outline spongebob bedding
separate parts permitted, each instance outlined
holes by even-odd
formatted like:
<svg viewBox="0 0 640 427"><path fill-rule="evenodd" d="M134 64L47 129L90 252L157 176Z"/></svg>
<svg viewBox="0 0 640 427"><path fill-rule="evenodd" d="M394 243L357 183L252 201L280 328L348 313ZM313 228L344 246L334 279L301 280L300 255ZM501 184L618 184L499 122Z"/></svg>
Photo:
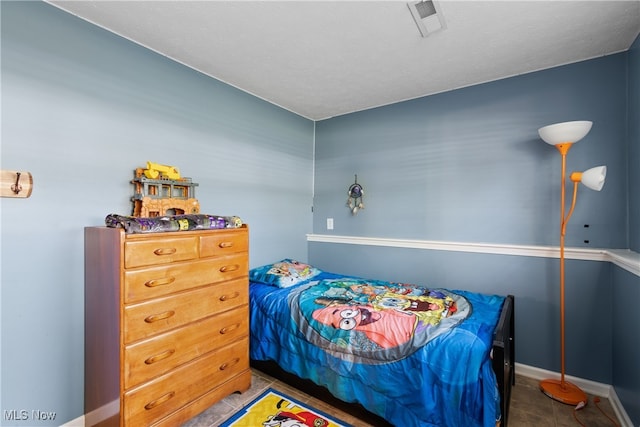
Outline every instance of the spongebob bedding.
<svg viewBox="0 0 640 427"><path fill-rule="evenodd" d="M249 271L251 322L250 355L253 360L272 360L289 372L325 387L335 396L346 402L355 402L397 426L495 426L501 415L500 398L490 356L494 328L499 319L504 297L363 279L326 272L294 260L287 259Z"/></svg>

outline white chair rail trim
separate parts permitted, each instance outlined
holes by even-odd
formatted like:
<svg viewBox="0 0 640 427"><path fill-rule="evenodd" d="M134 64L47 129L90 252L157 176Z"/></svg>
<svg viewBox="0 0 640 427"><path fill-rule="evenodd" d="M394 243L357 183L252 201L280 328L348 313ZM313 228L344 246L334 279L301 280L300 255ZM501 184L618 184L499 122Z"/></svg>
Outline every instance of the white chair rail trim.
<svg viewBox="0 0 640 427"><path fill-rule="evenodd" d="M535 257L554 258L560 258L560 247L499 244L489 243L473 243L438 241L365 237L315 234L307 234L307 241L313 242L347 244L435 250L508 255ZM640 253L634 252L627 249L597 249L565 247L565 259L570 259L611 262L620 267L640 277Z"/></svg>

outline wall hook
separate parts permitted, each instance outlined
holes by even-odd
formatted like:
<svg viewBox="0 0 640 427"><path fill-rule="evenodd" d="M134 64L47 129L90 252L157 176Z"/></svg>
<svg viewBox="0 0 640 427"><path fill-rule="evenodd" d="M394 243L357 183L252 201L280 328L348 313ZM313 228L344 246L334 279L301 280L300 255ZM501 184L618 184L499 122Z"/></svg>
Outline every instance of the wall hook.
<svg viewBox="0 0 640 427"><path fill-rule="evenodd" d="M14 183L11 187L12 190L16 195L19 194L22 189L22 187L19 183L21 172L17 172L16 174L16 178L15 185Z"/></svg>
<svg viewBox="0 0 640 427"><path fill-rule="evenodd" d="M0 197L26 198L30 196L33 188L33 180L30 172L2 170L0 172Z"/></svg>

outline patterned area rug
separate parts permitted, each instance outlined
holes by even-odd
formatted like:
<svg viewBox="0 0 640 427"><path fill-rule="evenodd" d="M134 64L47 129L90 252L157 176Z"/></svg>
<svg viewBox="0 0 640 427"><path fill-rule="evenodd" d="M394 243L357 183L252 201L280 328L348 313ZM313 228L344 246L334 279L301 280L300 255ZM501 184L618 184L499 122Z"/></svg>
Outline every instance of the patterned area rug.
<svg viewBox="0 0 640 427"><path fill-rule="evenodd" d="M275 389L269 388L254 400L236 413L219 427L326 427L352 427L352 426L321 411L299 401Z"/></svg>

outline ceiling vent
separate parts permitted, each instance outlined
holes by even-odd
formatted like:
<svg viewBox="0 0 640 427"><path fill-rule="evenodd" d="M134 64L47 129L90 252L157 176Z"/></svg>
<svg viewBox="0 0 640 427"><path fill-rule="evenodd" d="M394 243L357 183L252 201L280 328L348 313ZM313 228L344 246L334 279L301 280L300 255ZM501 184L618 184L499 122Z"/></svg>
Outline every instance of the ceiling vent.
<svg viewBox="0 0 640 427"><path fill-rule="evenodd" d="M435 32L445 29L446 25L439 6L436 2L429 0L406 3L411 13L422 36L425 37Z"/></svg>

